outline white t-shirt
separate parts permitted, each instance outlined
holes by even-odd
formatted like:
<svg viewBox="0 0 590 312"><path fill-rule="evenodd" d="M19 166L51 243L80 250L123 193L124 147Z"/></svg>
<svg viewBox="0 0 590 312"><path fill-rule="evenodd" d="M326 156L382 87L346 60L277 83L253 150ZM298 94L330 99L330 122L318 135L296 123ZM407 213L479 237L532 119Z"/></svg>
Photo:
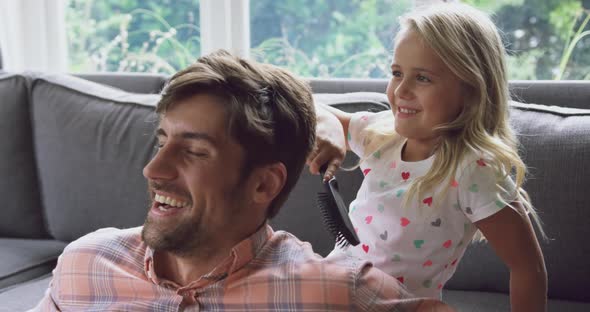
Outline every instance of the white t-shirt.
<svg viewBox="0 0 590 312"><path fill-rule="evenodd" d="M501 194L497 191L495 173L485 161L477 157L467 157L460 165L454 178L446 181L451 185L446 196L434 196L442 191L444 185L438 186L433 191L425 194L422 198L411 200L405 208L401 206L403 195L415 178L425 175L433 163L434 156L424 160L415 162L406 162L401 160L401 153L405 140L398 144L391 144L374 153L359 165L365 177L354 201L350 204L349 215L361 242L358 246L342 249L336 248L333 253L345 252L372 261L375 266L400 280L414 295L440 298L442 287L455 271L458 263L477 229L473 223L494 214L516 198L515 185L510 177L506 177L501 184L505 190ZM365 154L361 130L371 123L381 114L391 114L391 110L378 113L361 112L353 114L349 126L348 140L351 150L362 158Z"/></svg>

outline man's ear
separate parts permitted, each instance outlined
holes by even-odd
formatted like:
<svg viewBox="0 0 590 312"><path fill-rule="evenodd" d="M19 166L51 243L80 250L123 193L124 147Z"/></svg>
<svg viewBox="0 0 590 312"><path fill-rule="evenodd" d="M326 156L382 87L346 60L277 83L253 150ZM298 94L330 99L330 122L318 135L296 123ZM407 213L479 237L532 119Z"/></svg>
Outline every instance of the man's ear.
<svg viewBox="0 0 590 312"><path fill-rule="evenodd" d="M255 204L270 204L282 190L286 182L287 176L287 171L285 165L281 162L277 162L275 163L260 167L255 169L254 178L253 196L252 197Z"/></svg>

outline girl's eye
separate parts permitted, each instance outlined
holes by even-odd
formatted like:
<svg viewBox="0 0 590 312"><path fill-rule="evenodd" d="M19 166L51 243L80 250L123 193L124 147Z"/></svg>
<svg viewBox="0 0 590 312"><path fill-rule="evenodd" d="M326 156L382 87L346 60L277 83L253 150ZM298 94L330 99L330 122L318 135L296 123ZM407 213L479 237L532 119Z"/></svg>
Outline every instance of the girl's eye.
<svg viewBox="0 0 590 312"><path fill-rule="evenodd" d="M422 75L418 75L417 78L418 81L423 82L431 82L431 80L427 77Z"/></svg>
<svg viewBox="0 0 590 312"><path fill-rule="evenodd" d="M402 75L402 73L401 72L397 70L393 70L392 72L392 76L397 77L401 77Z"/></svg>
<svg viewBox="0 0 590 312"><path fill-rule="evenodd" d="M164 146L162 145L164 144L158 143L154 146L155 148L155 149L159 150L160 149Z"/></svg>

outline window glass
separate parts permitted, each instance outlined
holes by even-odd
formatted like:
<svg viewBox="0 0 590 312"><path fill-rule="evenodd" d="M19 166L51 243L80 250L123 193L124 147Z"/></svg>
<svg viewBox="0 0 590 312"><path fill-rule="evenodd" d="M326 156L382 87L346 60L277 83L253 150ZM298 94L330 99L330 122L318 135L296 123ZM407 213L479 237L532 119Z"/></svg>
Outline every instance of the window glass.
<svg viewBox="0 0 590 312"><path fill-rule="evenodd" d="M388 65L391 60L392 39L398 26L397 17L412 8L413 1L361 0L340 1L330 0L299 0L293 1L251 0L251 34L252 54L256 59L286 67L303 76L312 77L382 78L389 77ZM463 0L493 15L493 19L503 34L503 39L508 52L509 79L590 79L590 1L572 0Z"/></svg>
<svg viewBox="0 0 590 312"><path fill-rule="evenodd" d="M397 18L412 6L412 0L350 0L346 1L326 0L302 0L286 1L264 0L251 0L250 5L251 39L251 55L258 60L283 66L302 76L315 77L382 78L389 75L394 31L397 27Z"/></svg>
<svg viewBox="0 0 590 312"><path fill-rule="evenodd" d="M200 54L199 7L199 0L102 0L98 1L84 0L68 0L66 14L69 61L69 72L88 72L121 71L162 73L171 74L185 67L194 61Z"/></svg>
<svg viewBox="0 0 590 312"><path fill-rule="evenodd" d="M494 21L502 31L509 56L508 61L509 78L514 79L553 79L586 80L590 79L590 24L590 1L570 0L501 0L497 1L481 0L463 0L466 2L494 15Z"/></svg>

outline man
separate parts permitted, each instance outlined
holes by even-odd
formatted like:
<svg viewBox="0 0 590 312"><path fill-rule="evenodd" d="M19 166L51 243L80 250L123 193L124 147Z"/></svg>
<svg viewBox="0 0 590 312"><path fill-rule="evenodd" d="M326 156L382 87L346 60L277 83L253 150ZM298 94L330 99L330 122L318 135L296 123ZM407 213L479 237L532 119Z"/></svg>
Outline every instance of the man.
<svg viewBox="0 0 590 312"><path fill-rule="evenodd" d="M404 308L431 308L439 303L435 301L410 299L395 279L375 269L369 264L346 259L326 260L313 253L312 248L285 231L274 232L267 223L278 211L298 179L315 139L315 114L310 90L307 85L281 69L244 60L221 51L202 58L171 78L156 109L160 119L157 131L158 151L144 169L152 201L144 226L130 229L103 229L85 236L70 244L60 257L49 289L37 310L116 311L349 311L353 310L388 311Z"/></svg>

